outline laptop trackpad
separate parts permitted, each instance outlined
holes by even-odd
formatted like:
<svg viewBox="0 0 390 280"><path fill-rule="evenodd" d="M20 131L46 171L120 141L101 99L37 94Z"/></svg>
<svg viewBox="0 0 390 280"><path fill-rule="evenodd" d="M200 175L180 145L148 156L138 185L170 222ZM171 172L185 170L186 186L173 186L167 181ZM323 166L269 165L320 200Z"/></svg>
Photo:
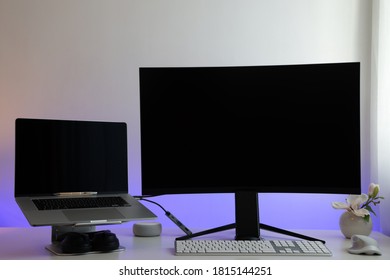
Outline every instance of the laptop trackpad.
<svg viewBox="0 0 390 280"><path fill-rule="evenodd" d="M124 217L118 210L114 209L84 209L82 210L64 210L63 212L64 214L69 220L74 221L86 221L103 220L120 219L124 219Z"/></svg>

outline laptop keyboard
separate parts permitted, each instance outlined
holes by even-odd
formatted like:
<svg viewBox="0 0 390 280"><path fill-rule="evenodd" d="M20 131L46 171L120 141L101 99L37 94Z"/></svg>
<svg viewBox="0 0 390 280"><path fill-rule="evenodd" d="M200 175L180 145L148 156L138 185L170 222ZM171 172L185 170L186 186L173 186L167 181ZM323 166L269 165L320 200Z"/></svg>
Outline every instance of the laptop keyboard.
<svg viewBox="0 0 390 280"><path fill-rule="evenodd" d="M32 200L36 207L40 210L56 210L67 209L90 208L98 208L111 207L130 206L122 197L115 196L113 197L93 197L71 198L67 198L45 199L34 199Z"/></svg>

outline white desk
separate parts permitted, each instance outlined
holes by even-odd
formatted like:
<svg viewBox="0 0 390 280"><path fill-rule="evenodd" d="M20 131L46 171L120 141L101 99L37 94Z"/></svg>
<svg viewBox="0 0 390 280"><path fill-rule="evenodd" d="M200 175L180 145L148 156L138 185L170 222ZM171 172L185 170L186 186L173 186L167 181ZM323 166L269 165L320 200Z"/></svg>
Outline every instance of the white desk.
<svg viewBox="0 0 390 280"><path fill-rule="evenodd" d="M279 256L258 256L254 257L242 256L209 256L205 257L201 256L195 257L178 256L174 255L174 242L175 238L183 235L181 231L175 228L169 229L163 228L163 232L161 236L157 237L135 237L132 232L132 222L121 226L97 227L97 230L108 229L115 233L126 250L119 252L70 256L57 256L45 249L46 245L50 244L51 234L51 227L21 228L0 228L0 259L3 260L75 260L124 260L186 260L197 259L201 260L210 259L262 259L273 260L292 259L296 260L311 259L338 260L353 260L357 259L370 260L377 260L381 259L390 260L390 237L374 231L370 236L376 239L382 252L382 256L351 255L345 250L351 246L351 241L343 237L340 231L336 230L332 231L299 231L299 233L325 240L327 246L333 253L333 257L305 257L293 256L289 257ZM207 236L203 238L211 238L232 239L234 236L234 231L227 231ZM288 237L274 234L263 230L260 235L265 238L278 238L293 239Z"/></svg>

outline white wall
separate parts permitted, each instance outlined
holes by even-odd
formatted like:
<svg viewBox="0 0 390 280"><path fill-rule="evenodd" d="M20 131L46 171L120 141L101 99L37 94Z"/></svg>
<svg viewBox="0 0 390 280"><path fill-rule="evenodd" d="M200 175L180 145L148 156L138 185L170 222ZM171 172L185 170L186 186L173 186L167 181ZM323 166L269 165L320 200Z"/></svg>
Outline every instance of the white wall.
<svg viewBox="0 0 390 280"><path fill-rule="evenodd" d="M373 160L373 175L381 187L381 195L386 198L381 203L380 214L381 212L381 226L384 233L390 236L390 221L389 217L390 209L390 171L389 167L390 163L390 150L389 146L390 132L390 117L389 113L390 103L390 82L389 78L390 72L390 56L388 52L390 45L390 30L389 26L390 6L388 1L375 0L373 7L373 36L372 83L372 96L373 100L372 117L372 128L373 146L372 150Z"/></svg>
<svg viewBox="0 0 390 280"><path fill-rule="evenodd" d="M207 0L66 0L0 0L0 206L0 226L22 226L27 224L13 200L14 128L14 118L22 117L110 120L128 121L129 133L129 162L130 194L140 194L140 169L138 87L138 66L170 66L251 65L357 61L362 62L362 152L363 188L370 184L370 147L369 136L370 80L371 0ZM267 194L260 197L261 207L260 211L263 222L288 228L337 228L339 212L331 208L330 203L334 200L343 200L345 196L317 195L275 195ZM180 196L162 197L156 199L190 226L209 226L232 221L231 196L207 196L199 195L190 200ZM199 202L209 213L204 215L212 219L194 218L194 213L199 210ZM159 215L163 216L159 209L149 205ZM292 216L287 219L284 215L287 211Z"/></svg>

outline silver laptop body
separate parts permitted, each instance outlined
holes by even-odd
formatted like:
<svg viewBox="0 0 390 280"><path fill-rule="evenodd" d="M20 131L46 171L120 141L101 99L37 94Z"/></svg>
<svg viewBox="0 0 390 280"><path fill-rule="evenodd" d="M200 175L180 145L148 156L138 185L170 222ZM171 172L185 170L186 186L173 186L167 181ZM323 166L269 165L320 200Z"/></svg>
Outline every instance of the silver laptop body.
<svg viewBox="0 0 390 280"><path fill-rule="evenodd" d="M17 119L15 135L15 200L31 226L67 226L113 224L134 220L153 219L157 217L138 201L128 194L127 134L126 123L114 122L80 121L35 119ZM88 198L100 201L102 197L109 198L122 198L123 203L119 205L115 203L103 206L78 206L55 208L48 209L40 206L41 202L52 204L53 200Z"/></svg>

